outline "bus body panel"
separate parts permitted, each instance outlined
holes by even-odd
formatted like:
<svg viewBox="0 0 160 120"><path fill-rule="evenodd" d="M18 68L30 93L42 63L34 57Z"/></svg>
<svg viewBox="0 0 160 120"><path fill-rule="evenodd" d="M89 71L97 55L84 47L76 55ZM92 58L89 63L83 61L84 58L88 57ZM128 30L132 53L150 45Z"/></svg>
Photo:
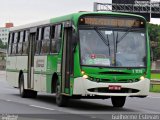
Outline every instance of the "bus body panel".
<svg viewBox="0 0 160 120"><path fill-rule="evenodd" d="M18 70L22 70L24 72L28 71L27 70L28 60L28 56L17 56L17 60L16 69Z"/></svg>
<svg viewBox="0 0 160 120"><path fill-rule="evenodd" d="M28 89L28 85L27 87L28 83L28 79L27 81L28 78L27 75L28 77L28 72L25 72L23 73L24 77L24 88L27 89Z"/></svg>
<svg viewBox="0 0 160 120"><path fill-rule="evenodd" d="M36 56L34 58L34 90L39 91L41 91L51 93L52 75L57 72L58 72L57 69L58 63L57 65L57 61L58 55L56 54L52 54L54 55L50 55Z"/></svg>
<svg viewBox="0 0 160 120"><path fill-rule="evenodd" d="M18 76L16 66L17 61L17 57L9 56L7 58L6 67L7 73L6 78L10 85L16 87L18 87L18 81L17 80Z"/></svg>
<svg viewBox="0 0 160 120"><path fill-rule="evenodd" d="M47 63L46 70L47 68L46 74L47 72L46 77L46 92L51 93L52 91L52 78L54 73L58 73L56 74L60 73L61 66L60 65L61 61L60 63L61 60L58 60L58 56L60 55L57 54L51 54L53 55L48 55L47 58Z"/></svg>
<svg viewBox="0 0 160 120"><path fill-rule="evenodd" d="M34 59L34 90L39 91L46 91L46 72L47 60L47 56L35 56Z"/></svg>
<svg viewBox="0 0 160 120"><path fill-rule="evenodd" d="M95 95L100 96L147 96L149 92L150 80L146 78L146 79L138 81L140 82L130 83L100 83L91 81L82 77L78 77L80 78L75 78L74 81L73 95L89 96L93 96L94 97ZM118 93L121 91L108 91L107 93L107 90L109 86L109 85L113 85L117 86L115 85L121 86L121 89L124 88L132 89L137 90L138 90L138 91L134 93L134 92L128 90L128 91L125 92L127 93ZM96 89L100 89L101 88L106 89L106 92L100 92L96 91ZM90 92L89 89L95 89L95 91Z"/></svg>
<svg viewBox="0 0 160 120"><path fill-rule="evenodd" d="M6 75L6 79L8 82L10 86L17 87L19 86L18 80L17 80L19 76L19 73L18 72L8 71L7 71Z"/></svg>
<svg viewBox="0 0 160 120"><path fill-rule="evenodd" d="M8 70L16 70L17 66L16 67L17 61L17 56L9 56L7 57L6 68Z"/></svg>

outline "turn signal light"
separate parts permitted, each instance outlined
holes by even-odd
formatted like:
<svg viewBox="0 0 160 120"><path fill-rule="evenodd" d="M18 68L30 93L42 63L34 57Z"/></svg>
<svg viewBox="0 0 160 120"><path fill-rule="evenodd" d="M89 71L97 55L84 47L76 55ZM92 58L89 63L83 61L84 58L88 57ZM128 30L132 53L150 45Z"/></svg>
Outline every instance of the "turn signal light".
<svg viewBox="0 0 160 120"><path fill-rule="evenodd" d="M88 77L88 75L83 75L83 78L87 79Z"/></svg>
<svg viewBox="0 0 160 120"><path fill-rule="evenodd" d="M140 80L145 80L145 78L146 77L142 76L141 75Z"/></svg>

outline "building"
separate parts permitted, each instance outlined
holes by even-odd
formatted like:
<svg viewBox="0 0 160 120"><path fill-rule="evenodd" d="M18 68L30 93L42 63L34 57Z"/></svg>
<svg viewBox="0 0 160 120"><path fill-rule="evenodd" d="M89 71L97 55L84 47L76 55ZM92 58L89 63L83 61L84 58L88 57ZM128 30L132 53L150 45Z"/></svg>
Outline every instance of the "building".
<svg viewBox="0 0 160 120"><path fill-rule="evenodd" d="M13 27L13 23L7 23L6 22L5 27L0 27L0 38L4 44L7 44L8 40L9 28L12 27Z"/></svg>
<svg viewBox="0 0 160 120"><path fill-rule="evenodd" d="M0 70L5 70L6 66L6 50L5 49L1 49L0 47Z"/></svg>

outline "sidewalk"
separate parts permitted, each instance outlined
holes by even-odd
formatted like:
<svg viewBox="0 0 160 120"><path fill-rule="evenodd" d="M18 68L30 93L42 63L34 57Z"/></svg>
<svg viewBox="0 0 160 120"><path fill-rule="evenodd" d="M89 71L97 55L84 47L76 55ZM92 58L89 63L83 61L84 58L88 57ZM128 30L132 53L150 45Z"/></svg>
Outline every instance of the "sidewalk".
<svg viewBox="0 0 160 120"><path fill-rule="evenodd" d="M6 71L4 71L0 70L0 75L6 75Z"/></svg>
<svg viewBox="0 0 160 120"><path fill-rule="evenodd" d="M157 93L151 92L150 91L149 96L154 97L160 97L160 93Z"/></svg>

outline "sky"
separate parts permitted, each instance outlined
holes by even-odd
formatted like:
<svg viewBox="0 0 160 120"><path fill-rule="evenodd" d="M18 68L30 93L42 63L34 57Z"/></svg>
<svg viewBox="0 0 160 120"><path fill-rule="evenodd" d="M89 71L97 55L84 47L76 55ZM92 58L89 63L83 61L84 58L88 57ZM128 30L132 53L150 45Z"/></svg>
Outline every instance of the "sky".
<svg viewBox="0 0 160 120"><path fill-rule="evenodd" d="M0 0L0 27L4 27L5 23L8 22L13 22L15 26L34 22L44 20L55 17L80 11L93 11L93 3L96 2L107 3L111 3L112 0ZM151 23L152 22L154 22L156 24L160 24L160 20L158 19L152 19Z"/></svg>

